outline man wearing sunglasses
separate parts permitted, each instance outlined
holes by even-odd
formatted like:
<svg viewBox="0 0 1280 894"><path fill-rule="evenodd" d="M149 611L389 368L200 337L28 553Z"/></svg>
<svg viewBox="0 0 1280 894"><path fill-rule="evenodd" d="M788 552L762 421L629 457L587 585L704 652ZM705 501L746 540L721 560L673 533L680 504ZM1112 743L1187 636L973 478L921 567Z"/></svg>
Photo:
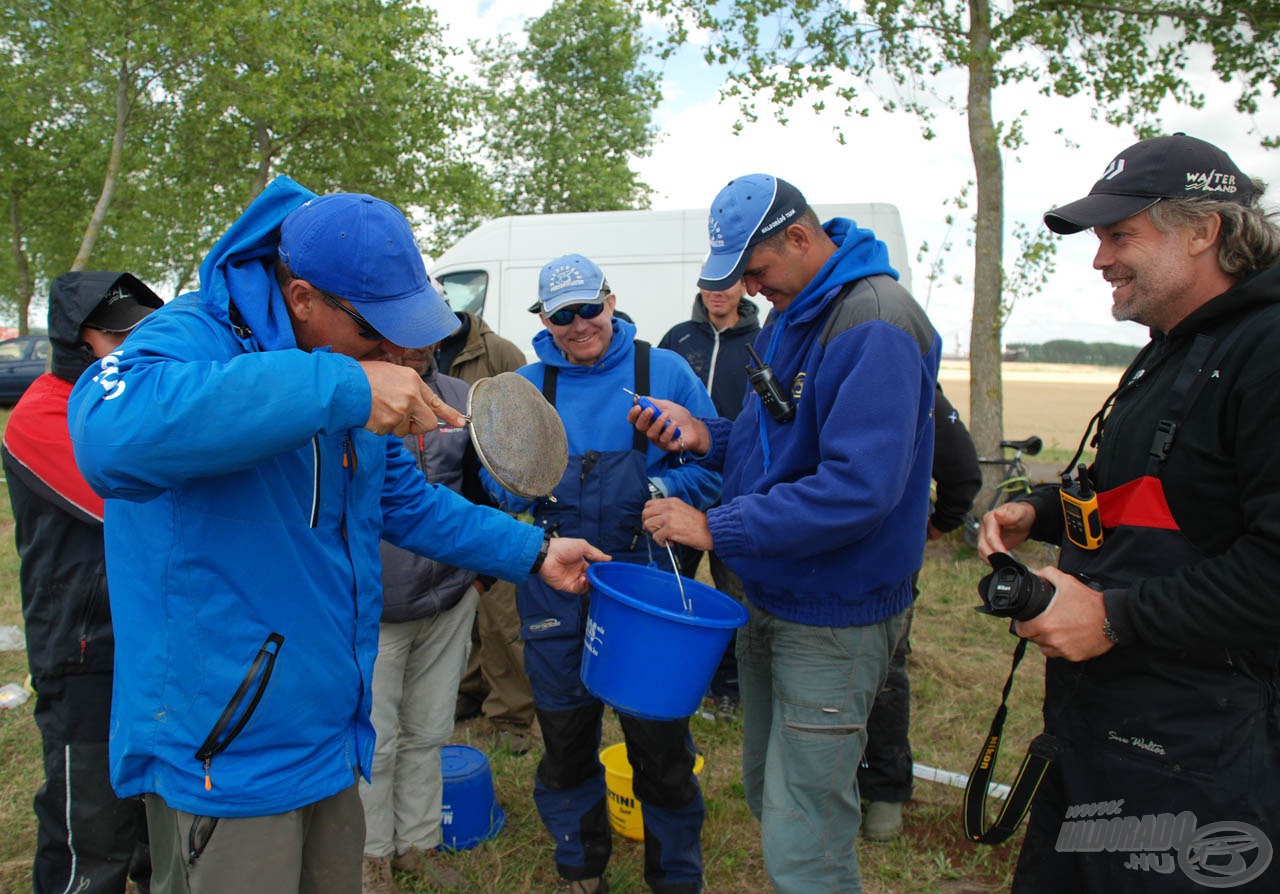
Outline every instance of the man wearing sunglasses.
<svg viewBox="0 0 1280 894"><path fill-rule="evenodd" d="M616 301L599 267L582 255L569 254L546 263L539 276L539 300L529 310L539 313L545 329L532 341L539 361L520 370L556 408L568 433L569 464L554 494L558 502L521 500L493 486L490 490L510 511L531 511L536 523L557 536L585 537L621 561L671 566L665 550L654 546L641 529L640 515L652 494L676 495L697 506L711 505L719 494L720 475L651 446L626 421L633 398L625 390L693 403L709 414L715 405L682 357L635 339L636 326L614 316ZM524 580L517 589L527 670L546 749L535 779L535 804L555 843L560 891L589 894L608 891L605 869L612 849L603 769L598 760L603 704L586 690L579 677L586 612L584 601L551 585ZM693 770L694 756L687 720L660 722L618 715L635 774L635 793L643 806L646 882L658 894L694 894L701 890L702 864L700 834L705 809Z"/></svg>
<svg viewBox="0 0 1280 894"><path fill-rule="evenodd" d="M177 298L140 324L123 347L88 368L72 392L68 413L77 462L86 479L105 500L106 555L117 643L110 746L111 782L121 798L144 794L152 845L154 893L252 891L352 894L360 891L364 824L355 778L369 778L374 748L370 692L382 604L380 540L452 565L515 580L537 571L558 589L584 592L586 561L608 558L581 540L547 540L541 531L427 482L394 434L436 436L437 418L461 427L464 418L435 395L413 369L386 361L434 343L456 328L457 320L430 284L409 224L396 208L370 196L344 193L318 197L283 176L262 192L209 253L200 270L201 291Z"/></svg>

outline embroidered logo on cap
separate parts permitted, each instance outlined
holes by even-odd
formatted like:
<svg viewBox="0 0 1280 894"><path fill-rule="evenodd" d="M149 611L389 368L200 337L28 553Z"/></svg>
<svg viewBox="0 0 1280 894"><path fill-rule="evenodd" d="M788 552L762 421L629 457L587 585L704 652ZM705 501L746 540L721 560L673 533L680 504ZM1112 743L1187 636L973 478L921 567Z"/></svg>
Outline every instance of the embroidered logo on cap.
<svg viewBox="0 0 1280 894"><path fill-rule="evenodd" d="M548 291L553 293L566 288L578 286L585 286L585 280L582 273L578 267L566 264L558 267L551 271L549 280Z"/></svg>

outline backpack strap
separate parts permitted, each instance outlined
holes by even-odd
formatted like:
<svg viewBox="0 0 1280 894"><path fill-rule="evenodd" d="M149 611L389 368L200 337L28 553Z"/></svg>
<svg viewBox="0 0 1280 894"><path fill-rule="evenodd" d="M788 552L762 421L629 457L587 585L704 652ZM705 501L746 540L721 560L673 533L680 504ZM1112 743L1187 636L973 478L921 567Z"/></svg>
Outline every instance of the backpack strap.
<svg viewBox="0 0 1280 894"><path fill-rule="evenodd" d="M640 395L648 395L650 390L650 343L637 338L634 342L634 388L636 393ZM633 449L642 453L646 453L648 442L646 436L637 429L633 431Z"/></svg>

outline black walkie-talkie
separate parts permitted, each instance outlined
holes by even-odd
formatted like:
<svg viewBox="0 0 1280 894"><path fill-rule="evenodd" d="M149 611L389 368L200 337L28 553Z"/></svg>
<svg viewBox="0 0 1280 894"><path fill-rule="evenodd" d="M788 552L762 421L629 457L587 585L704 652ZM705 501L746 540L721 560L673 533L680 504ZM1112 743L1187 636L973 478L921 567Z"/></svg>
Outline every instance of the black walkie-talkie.
<svg viewBox="0 0 1280 894"><path fill-rule="evenodd" d="M795 408L780 385L771 368L763 362L752 345L748 344L747 349L751 361L745 366L751 386L759 396L765 408L777 423L787 423L794 418Z"/></svg>

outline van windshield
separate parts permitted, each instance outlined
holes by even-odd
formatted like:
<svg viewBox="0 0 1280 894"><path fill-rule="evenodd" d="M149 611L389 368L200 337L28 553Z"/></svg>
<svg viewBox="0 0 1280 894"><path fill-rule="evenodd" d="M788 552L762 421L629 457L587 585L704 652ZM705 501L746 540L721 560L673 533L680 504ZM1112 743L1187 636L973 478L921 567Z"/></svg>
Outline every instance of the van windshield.
<svg viewBox="0 0 1280 894"><path fill-rule="evenodd" d="M488 280L486 271L478 270L476 271L462 271L446 273L438 277L445 290L445 297L452 309L457 312L468 312L478 316L483 316Z"/></svg>

